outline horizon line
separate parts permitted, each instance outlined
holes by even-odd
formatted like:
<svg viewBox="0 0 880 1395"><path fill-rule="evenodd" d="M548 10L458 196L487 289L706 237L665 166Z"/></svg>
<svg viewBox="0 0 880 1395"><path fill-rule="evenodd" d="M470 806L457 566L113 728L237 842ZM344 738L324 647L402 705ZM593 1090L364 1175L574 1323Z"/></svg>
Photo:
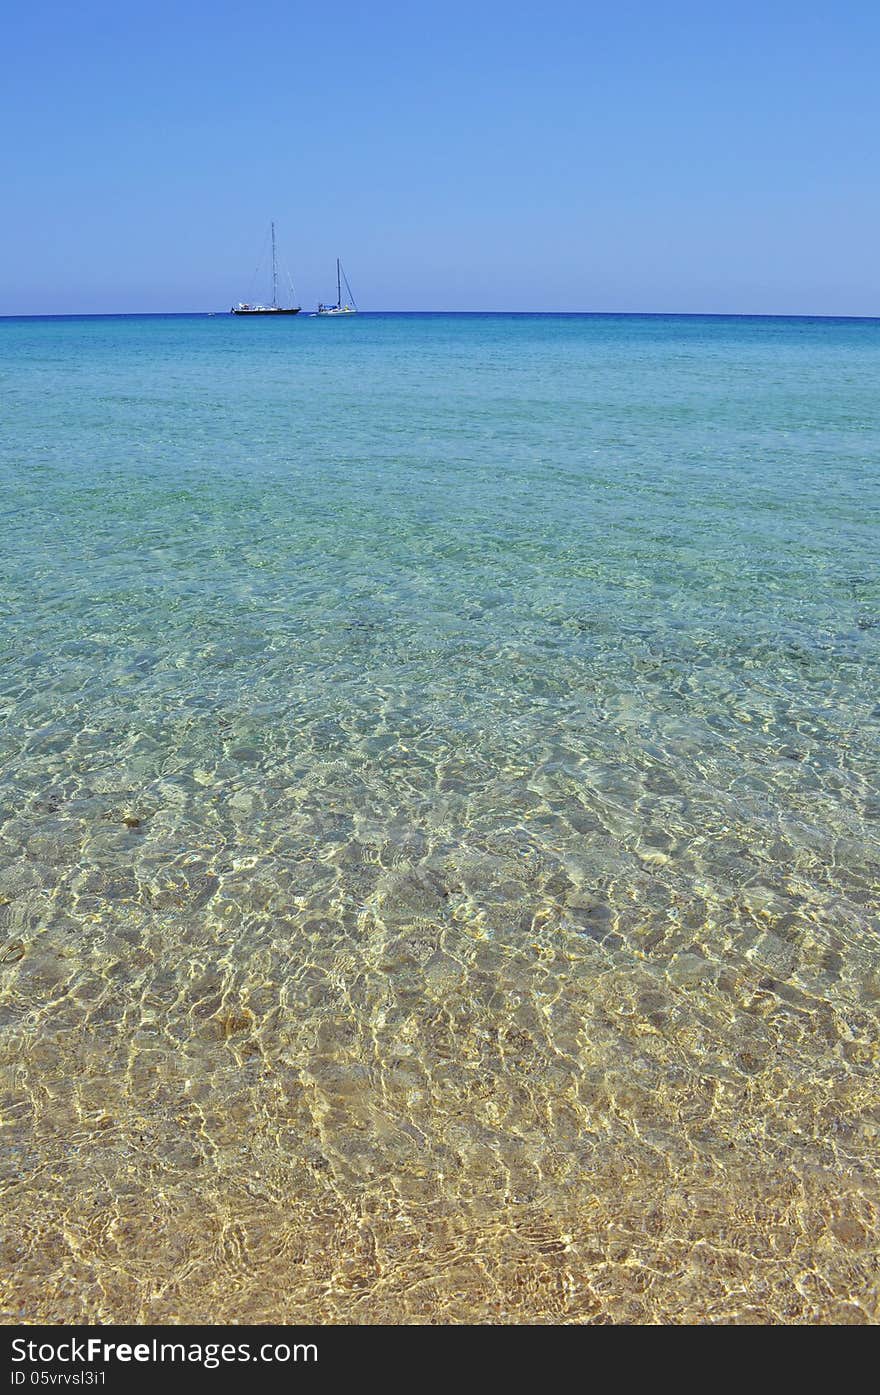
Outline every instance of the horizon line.
<svg viewBox="0 0 880 1395"><path fill-rule="evenodd" d="M487 309L438 309L398 310L385 308L358 311L358 315L426 315L471 317L476 316L541 316L565 318L615 318L780 319L877 321L880 314L828 312L631 310L556 310L534 309L499 310ZM0 320L41 320L97 318L225 318L232 313L228 310L132 310L126 311L10 312L0 312ZM300 313L307 318L313 317L313 312L301 309Z"/></svg>

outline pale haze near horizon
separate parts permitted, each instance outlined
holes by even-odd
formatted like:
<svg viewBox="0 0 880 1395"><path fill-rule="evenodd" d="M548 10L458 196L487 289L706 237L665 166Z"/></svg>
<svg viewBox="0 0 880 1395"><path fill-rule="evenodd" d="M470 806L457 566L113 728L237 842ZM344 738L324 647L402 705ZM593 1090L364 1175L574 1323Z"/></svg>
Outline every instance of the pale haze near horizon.
<svg viewBox="0 0 880 1395"><path fill-rule="evenodd" d="M87 1L78 9L40 3L7 18L3 91L5 215L0 222L0 314L227 310L234 300L267 294L266 230L275 218L281 255L304 307L335 297L335 256L341 256L362 309L510 310L879 315L876 63L880 16L874 5L752 4L720 14L701 4L449 4L316 7L267 3L251 14L226 3L113 7ZM262 250L264 276L252 279Z"/></svg>

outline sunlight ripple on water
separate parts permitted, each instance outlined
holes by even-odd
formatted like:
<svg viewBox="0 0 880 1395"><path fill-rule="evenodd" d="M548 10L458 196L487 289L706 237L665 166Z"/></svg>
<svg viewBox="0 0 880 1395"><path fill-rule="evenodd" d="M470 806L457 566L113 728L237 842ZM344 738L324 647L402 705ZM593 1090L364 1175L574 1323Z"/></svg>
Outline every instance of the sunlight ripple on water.
<svg viewBox="0 0 880 1395"><path fill-rule="evenodd" d="M877 383L880 323L615 317L363 317L339 324L163 318L0 322L3 667L0 673L0 1159L5 1321L864 1321L877 1319L878 1157L878 685Z"/></svg>

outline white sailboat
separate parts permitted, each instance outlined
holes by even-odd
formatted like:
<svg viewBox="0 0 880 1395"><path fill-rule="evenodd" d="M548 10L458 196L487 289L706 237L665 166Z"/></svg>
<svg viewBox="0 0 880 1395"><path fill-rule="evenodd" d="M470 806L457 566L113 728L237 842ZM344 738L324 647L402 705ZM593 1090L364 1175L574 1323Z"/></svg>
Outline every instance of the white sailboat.
<svg viewBox="0 0 880 1395"><path fill-rule="evenodd" d="M337 301L335 305L319 304L315 315L320 316L339 316L356 314L357 310L351 290L340 261L337 257ZM345 284L348 297L347 301L343 304L341 289L343 283Z"/></svg>

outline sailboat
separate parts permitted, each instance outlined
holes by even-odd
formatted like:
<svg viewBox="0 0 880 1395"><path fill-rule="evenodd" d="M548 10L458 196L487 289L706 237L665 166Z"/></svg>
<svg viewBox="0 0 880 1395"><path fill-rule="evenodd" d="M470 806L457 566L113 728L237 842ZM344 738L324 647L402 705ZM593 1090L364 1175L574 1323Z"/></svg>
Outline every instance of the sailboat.
<svg viewBox="0 0 880 1395"><path fill-rule="evenodd" d="M331 305L319 304L315 315L322 316L339 316L356 314L357 310L351 290L341 266L341 261L337 258L336 262L337 270L337 304ZM343 304L341 293L341 286L344 281L349 299Z"/></svg>
<svg viewBox="0 0 880 1395"><path fill-rule="evenodd" d="M231 313L236 316L253 315L294 315L300 313L301 306L279 306L277 299L277 278L275 225L273 220L271 224L272 278L272 301L270 305L241 302L231 308ZM293 290L291 285L291 295Z"/></svg>

